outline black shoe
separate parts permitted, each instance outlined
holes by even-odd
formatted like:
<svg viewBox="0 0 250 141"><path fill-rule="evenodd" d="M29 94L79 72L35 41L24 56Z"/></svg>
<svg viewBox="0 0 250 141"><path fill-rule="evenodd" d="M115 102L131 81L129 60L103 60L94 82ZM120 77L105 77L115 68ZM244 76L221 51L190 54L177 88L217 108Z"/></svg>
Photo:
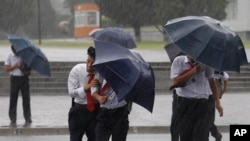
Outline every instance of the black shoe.
<svg viewBox="0 0 250 141"><path fill-rule="evenodd" d="M30 127L32 122L33 121L26 121L23 126L24 127Z"/></svg>
<svg viewBox="0 0 250 141"><path fill-rule="evenodd" d="M218 135L219 136L215 137L216 141L221 141L222 137L222 134L218 134Z"/></svg>
<svg viewBox="0 0 250 141"><path fill-rule="evenodd" d="M16 127L17 126L16 122L14 122L12 121L9 126L12 127Z"/></svg>

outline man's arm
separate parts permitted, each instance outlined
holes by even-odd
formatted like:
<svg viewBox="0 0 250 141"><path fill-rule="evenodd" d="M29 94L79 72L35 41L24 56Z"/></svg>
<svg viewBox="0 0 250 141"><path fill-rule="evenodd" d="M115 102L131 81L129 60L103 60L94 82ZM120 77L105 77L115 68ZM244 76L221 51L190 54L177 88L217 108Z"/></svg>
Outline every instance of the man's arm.
<svg viewBox="0 0 250 141"><path fill-rule="evenodd" d="M7 72L11 71L20 67L20 64L16 63L18 64L12 65L14 66L9 65L5 65L4 68L5 71Z"/></svg>
<svg viewBox="0 0 250 141"><path fill-rule="evenodd" d="M200 70L200 66L199 65L195 65L193 68L186 72L182 74L181 74L178 76L172 79L173 85L171 86L178 86L180 84L187 82L189 78L193 75L198 73Z"/></svg>
<svg viewBox="0 0 250 141"><path fill-rule="evenodd" d="M221 105L218 92L216 84L214 79L213 78L209 78L211 79L208 79L210 87L212 91L215 102L216 106L215 104L217 111L218 111L220 116L223 116L223 107Z"/></svg>

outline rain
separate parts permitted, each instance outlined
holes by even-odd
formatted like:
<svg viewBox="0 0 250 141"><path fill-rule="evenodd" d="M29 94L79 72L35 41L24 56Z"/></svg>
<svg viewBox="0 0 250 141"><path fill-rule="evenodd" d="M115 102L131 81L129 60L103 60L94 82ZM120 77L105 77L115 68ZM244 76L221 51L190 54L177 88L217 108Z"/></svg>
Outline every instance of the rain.
<svg viewBox="0 0 250 141"><path fill-rule="evenodd" d="M227 72L229 76L227 87L220 101L225 115L221 116L215 108L215 124L222 136L221 141L227 141L231 139L239 140L231 129L247 125L247 136L249 141L250 125L250 115L247 111L250 107L249 103L250 79L248 60L250 56L250 46L249 25L250 21L247 17L250 1L230 0L151 0L132 0L128 1L120 0L1 0L0 11L0 107L0 140L18 141L23 140L69 140L68 119L68 113L71 106L71 98L68 93L67 81L71 69L78 63L86 62L88 46L97 46L100 54L106 53L104 57L115 54L115 51L109 52L101 47L106 43L98 41L104 37L98 37L102 30L116 28L125 32L130 41L124 41L127 43L131 41L132 47L127 47L125 52L129 50L128 54L119 55L131 61L130 67L136 68L140 73L140 79L133 78L133 84L131 88L132 77L123 77L127 84L123 83L123 94L129 92L140 95L127 97L123 95L122 98L126 97L128 101L133 101L132 109L129 115L129 127L127 140L152 140L183 141L183 139L174 140L172 136L173 129L171 125L174 112L173 96L173 89L185 87L186 83L193 83L198 80L193 78L179 86L172 87L171 71L171 65L176 57L187 54L191 56L202 65ZM27 115L23 109L23 105L30 105L23 102L21 89L18 94L16 126L11 128L9 113L10 103L11 75L6 69L5 62L8 54L12 51L10 45L21 46L24 44L28 45L26 49L15 48L18 54L28 67L29 80L25 82L29 83L30 95L30 103L32 123L26 126ZM172 21L178 22L179 18L188 16L207 17L211 18L213 22L217 21L212 27L220 24L220 31L223 27L224 32L218 31L212 35L217 39L207 40L200 38L208 36L208 32L198 31L201 29L190 30L195 26L195 22L189 25L181 23L180 27L168 27ZM126 65L117 64L117 68L121 67L124 72L120 72L119 76L133 73ZM205 45L199 42L204 42L219 50L209 52ZM198 48L201 44L204 48L201 52L185 47L189 45ZM192 35L199 34L188 38L184 38L189 30ZM185 129L190 131L191 123L185 123ZM95 70L102 71L105 67L109 68L105 62L103 66ZM208 140L216 140L213 135L209 132ZM119 95L120 86L113 90ZM121 35L113 34L114 38L118 37L126 38ZM120 82L113 82L112 86L118 86ZM109 78L109 71L104 76ZM198 136L190 133L189 137ZM106 80L110 81L115 78L111 77ZM87 140L85 134L82 140ZM222 41L222 37L229 41ZM110 57L109 63L114 58ZM100 58L99 62L106 59ZM180 137L179 131L176 136ZM106 41L116 43L114 40L110 41ZM25 84L21 88L26 88ZM203 30L211 27L205 27Z"/></svg>

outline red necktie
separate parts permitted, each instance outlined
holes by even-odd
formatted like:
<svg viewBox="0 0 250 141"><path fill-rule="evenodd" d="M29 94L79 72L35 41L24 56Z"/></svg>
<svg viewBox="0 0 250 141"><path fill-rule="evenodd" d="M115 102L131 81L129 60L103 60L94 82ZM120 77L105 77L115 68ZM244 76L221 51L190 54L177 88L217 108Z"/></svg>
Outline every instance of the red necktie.
<svg viewBox="0 0 250 141"><path fill-rule="evenodd" d="M189 63L189 67L190 68L186 69L179 74L182 75L186 73L192 69L196 64L191 64L193 63L187 62ZM182 82L184 83L172 85L169 89L170 90L171 90L176 87L180 86L185 85L186 82Z"/></svg>
<svg viewBox="0 0 250 141"><path fill-rule="evenodd" d="M100 95L103 96L105 92L109 87L110 86L106 81L106 83L103 87L100 92Z"/></svg>
<svg viewBox="0 0 250 141"><path fill-rule="evenodd" d="M93 100L91 93L91 92L89 89L87 92L87 109L92 112L95 108ZM94 76L94 74L89 74L89 77L88 84L93 80Z"/></svg>

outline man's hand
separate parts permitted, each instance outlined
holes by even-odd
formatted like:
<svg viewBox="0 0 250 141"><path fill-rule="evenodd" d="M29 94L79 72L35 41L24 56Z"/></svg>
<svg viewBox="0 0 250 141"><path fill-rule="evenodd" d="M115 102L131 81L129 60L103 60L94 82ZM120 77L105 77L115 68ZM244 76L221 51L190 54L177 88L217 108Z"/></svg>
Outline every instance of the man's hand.
<svg viewBox="0 0 250 141"><path fill-rule="evenodd" d="M221 105L219 100L217 100L216 102L215 100L215 105L218 112L219 112L219 116L222 117L223 115L223 107Z"/></svg>
<svg viewBox="0 0 250 141"><path fill-rule="evenodd" d="M97 79L93 79L89 84L84 85L84 90L86 91L90 90L91 87L98 87L99 85L99 81Z"/></svg>
<svg viewBox="0 0 250 141"><path fill-rule="evenodd" d="M201 68L199 64L197 64L192 68L191 72L192 70L193 74L195 74L199 73Z"/></svg>
<svg viewBox="0 0 250 141"><path fill-rule="evenodd" d="M100 104L104 104L107 100L108 97L106 96L102 96L97 93L94 93L93 96L98 102Z"/></svg>

